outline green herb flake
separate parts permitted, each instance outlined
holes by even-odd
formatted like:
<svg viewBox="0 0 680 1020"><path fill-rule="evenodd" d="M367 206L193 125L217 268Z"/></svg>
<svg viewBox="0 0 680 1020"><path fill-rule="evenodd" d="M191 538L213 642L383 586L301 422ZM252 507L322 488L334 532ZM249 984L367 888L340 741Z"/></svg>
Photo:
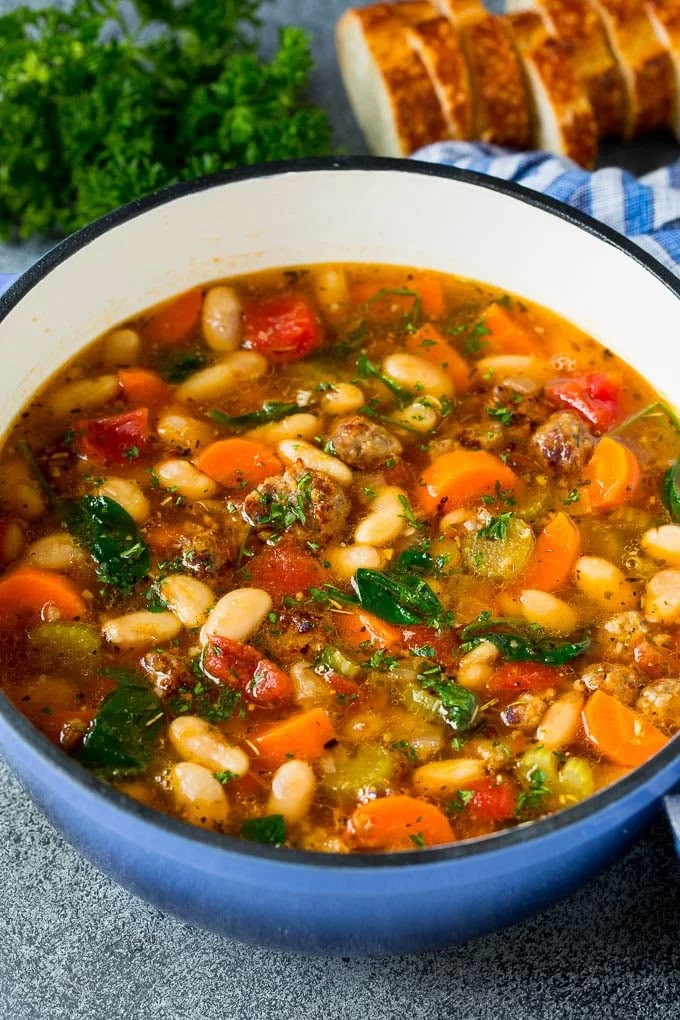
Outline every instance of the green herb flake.
<svg viewBox="0 0 680 1020"><path fill-rule="evenodd" d="M285 843L287 836L285 818L280 814L272 814L272 815L249 819L243 822L241 829L241 835L246 839L265 845L280 846Z"/></svg>

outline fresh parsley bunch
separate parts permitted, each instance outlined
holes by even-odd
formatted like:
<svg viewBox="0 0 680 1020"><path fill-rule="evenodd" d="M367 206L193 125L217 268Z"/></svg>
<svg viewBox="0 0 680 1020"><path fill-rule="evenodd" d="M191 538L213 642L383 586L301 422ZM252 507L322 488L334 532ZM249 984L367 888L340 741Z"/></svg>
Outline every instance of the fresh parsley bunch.
<svg viewBox="0 0 680 1020"><path fill-rule="evenodd" d="M257 56L259 0L124 0L74 0L67 12L53 7L37 11L22 7L0 17L0 235L7 238L72 231L113 208L161 186L215 170L276 159L328 153L331 133L326 115L303 99L312 65L307 35L296 27L281 30L278 51L268 63Z"/></svg>

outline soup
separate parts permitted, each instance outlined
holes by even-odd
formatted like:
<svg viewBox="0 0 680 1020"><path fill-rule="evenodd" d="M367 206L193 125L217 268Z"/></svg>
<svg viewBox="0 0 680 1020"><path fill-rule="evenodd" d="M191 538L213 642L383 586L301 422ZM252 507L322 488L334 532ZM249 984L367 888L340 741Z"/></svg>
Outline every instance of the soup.
<svg viewBox="0 0 680 1020"><path fill-rule="evenodd" d="M205 285L122 324L90 345L26 407L8 434L0 462L0 630L2 690L32 723L85 767L147 805L200 826L261 843L338 853L416 849L492 833L570 807L649 759L680 729L680 421L643 380L602 345L543 308L468 280L403 268L343 265L286 269Z"/></svg>

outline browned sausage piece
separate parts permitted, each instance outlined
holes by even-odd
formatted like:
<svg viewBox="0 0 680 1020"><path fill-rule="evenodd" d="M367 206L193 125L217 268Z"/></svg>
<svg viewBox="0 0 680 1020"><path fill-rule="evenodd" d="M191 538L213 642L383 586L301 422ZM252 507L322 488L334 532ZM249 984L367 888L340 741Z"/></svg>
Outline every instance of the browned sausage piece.
<svg viewBox="0 0 680 1020"><path fill-rule="evenodd" d="M595 441L590 431L577 414L570 412L558 412L550 416L545 424L536 429L531 441L535 451L545 461L546 465L561 474L569 474L581 470L590 457Z"/></svg>
<svg viewBox="0 0 680 1020"><path fill-rule="evenodd" d="M335 425L330 435L331 442L337 456L350 466L363 470L374 469L384 464L387 460L400 456L402 452L402 446L398 439L382 426L359 416L340 419Z"/></svg>

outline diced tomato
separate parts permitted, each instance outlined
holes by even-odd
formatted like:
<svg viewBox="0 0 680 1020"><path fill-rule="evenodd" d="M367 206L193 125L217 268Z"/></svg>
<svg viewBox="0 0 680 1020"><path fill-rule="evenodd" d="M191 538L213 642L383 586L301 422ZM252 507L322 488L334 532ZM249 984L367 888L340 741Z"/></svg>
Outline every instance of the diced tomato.
<svg viewBox="0 0 680 1020"><path fill-rule="evenodd" d="M85 420L78 423L75 428L77 450L81 456L121 465L132 462L144 452L148 441L148 408L144 407L122 414L100 419Z"/></svg>
<svg viewBox="0 0 680 1020"><path fill-rule="evenodd" d="M333 670L328 670L325 674L325 680L338 696L338 699L345 702L355 704L362 698L363 694L362 688L356 683Z"/></svg>
<svg viewBox="0 0 680 1020"><path fill-rule="evenodd" d="M493 695L511 695L529 692L535 692L559 685L562 676L561 671L558 667L529 662L510 662L504 664L495 670L486 685L489 693Z"/></svg>
<svg viewBox="0 0 680 1020"><path fill-rule="evenodd" d="M407 463L401 459L381 470L387 485L408 489L413 489L417 481L417 475L414 469Z"/></svg>
<svg viewBox="0 0 680 1020"><path fill-rule="evenodd" d="M244 347L256 350L274 362L293 362L307 357L321 345L323 337L320 322L313 309L303 296L285 295L261 299L248 303L244 309Z"/></svg>
<svg viewBox="0 0 680 1020"><path fill-rule="evenodd" d="M187 338L197 329L201 315L203 303L203 296L200 288L186 292L164 306L152 316L145 329L145 335L151 342L163 345L171 345L179 343Z"/></svg>
<svg viewBox="0 0 680 1020"><path fill-rule="evenodd" d="M252 647L222 636L215 636L210 638L204 651L202 665L207 674L219 681L242 691L247 700L262 707L274 707L290 703L293 697L293 685L289 675L268 659L262 657L259 651Z"/></svg>
<svg viewBox="0 0 680 1020"><path fill-rule="evenodd" d="M248 561L247 566L249 584L263 588L275 599L279 599L286 595L294 595L311 587L320 587L330 576L328 570L310 554L291 543L284 540L275 546L265 548Z"/></svg>
<svg viewBox="0 0 680 1020"><path fill-rule="evenodd" d="M518 788L516 784L510 780L504 778L500 783L494 778L487 778L474 781L468 784L468 789L473 791L474 795L467 805L469 815L479 821L488 822L502 822L514 817L516 812Z"/></svg>
<svg viewBox="0 0 680 1020"><path fill-rule="evenodd" d="M410 625L402 629L403 641L404 646L410 651L419 650L433 650L435 659L443 665L451 665L457 648L457 643L453 632L449 629L439 631L434 628L423 625Z"/></svg>
<svg viewBox="0 0 680 1020"><path fill-rule="evenodd" d="M557 404L563 404L575 411L599 432L605 432L612 428L622 417L622 378L618 372L606 372L589 374L555 381L547 385L545 390L547 397Z"/></svg>

